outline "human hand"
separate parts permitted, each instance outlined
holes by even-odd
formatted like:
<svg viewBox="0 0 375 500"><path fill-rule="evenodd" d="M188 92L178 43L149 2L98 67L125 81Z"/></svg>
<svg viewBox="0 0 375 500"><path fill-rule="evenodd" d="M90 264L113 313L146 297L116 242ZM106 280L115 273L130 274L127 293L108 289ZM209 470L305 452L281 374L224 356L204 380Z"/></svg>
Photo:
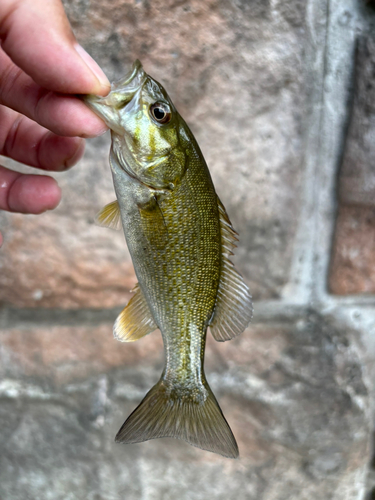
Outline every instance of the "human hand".
<svg viewBox="0 0 375 500"><path fill-rule="evenodd" d="M107 126L73 94L89 94L106 95L110 89L110 84L101 69L76 41L60 0L0 0L0 154L42 170L61 171L68 169L80 159L84 150L84 138L103 134ZM62 194L55 180L48 176L19 174L0 165L0 209L15 212L38 214L56 207ZM3 241L0 232L0 247Z"/></svg>

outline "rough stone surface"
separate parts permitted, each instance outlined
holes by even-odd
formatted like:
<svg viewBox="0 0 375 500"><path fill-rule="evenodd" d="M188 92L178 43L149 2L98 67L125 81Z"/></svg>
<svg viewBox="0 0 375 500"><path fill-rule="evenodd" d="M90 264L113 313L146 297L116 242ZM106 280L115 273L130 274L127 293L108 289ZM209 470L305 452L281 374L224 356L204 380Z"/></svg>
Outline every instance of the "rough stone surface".
<svg viewBox="0 0 375 500"><path fill-rule="evenodd" d="M374 160L375 154L375 40L372 35L367 34L358 39L356 56L354 94L349 126L345 144L344 156L339 178L339 205L329 281L331 292L341 295L360 293L375 293L375 174Z"/></svg>
<svg viewBox="0 0 375 500"><path fill-rule="evenodd" d="M336 500L352 500L359 497L358 485L363 481L369 453L367 389L363 377L359 351L350 333L337 330L333 320L310 313L293 322L277 322L255 325L232 343L218 344L209 336L206 365L208 379L238 440L241 458L235 462L167 438L136 445L115 445L113 437L125 418L159 377L162 368L160 336L156 332L134 344L120 344L111 338L111 325L105 323L95 329L73 328L68 331L64 328L2 331L1 335L3 380L0 384L0 440L2 448L0 459L0 498L18 500L27 498L72 500L81 499L132 500L207 499L274 500L323 498Z"/></svg>
<svg viewBox="0 0 375 500"><path fill-rule="evenodd" d="M374 163L375 149L375 84L374 80L375 66L375 38L371 35L365 35L358 40L356 53L355 76L352 109L348 131L345 143L345 148L343 162L340 172L339 187L339 193L340 201L346 204L375 205L375 167Z"/></svg>
<svg viewBox="0 0 375 500"><path fill-rule="evenodd" d="M3 229L6 241L0 256L0 303L23 307L58 307L67 308L124 306L129 298L129 291L136 282L131 260L127 250L123 234L119 232L98 227L94 223L95 214L107 203L115 198L108 163L109 137L94 139L79 166L68 172L56 176L63 191L63 199L59 207L55 211L36 216L4 213L0 216L5 222Z"/></svg>
<svg viewBox="0 0 375 500"><path fill-rule="evenodd" d="M148 72L164 84L179 110L194 131L211 170L218 193L224 203L241 238L236 261L256 298L278 297L287 280L300 204L300 187L303 152L302 146L308 77L308 66L304 63L305 23L305 3L297 0L286 2L197 0L183 2L104 0L78 1L64 2L78 39L103 67L111 78L120 78L134 59L140 58ZM5 214L1 216L6 240L0 256L0 264L5 271L0 274L1 301L5 304L30 307L109 307L123 304L123 296L131 286L132 268L121 236L93 226L93 218L102 205L114 199L107 158L109 147L107 140L90 141L85 159L71 172L59 176L64 198L60 208L38 218Z"/></svg>
<svg viewBox="0 0 375 500"><path fill-rule="evenodd" d="M330 277L330 290L334 293L342 295L360 293L375 293L375 206L349 205L341 204L339 209L334 243Z"/></svg>
<svg viewBox="0 0 375 500"><path fill-rule="evenodd" d="M151 362L162 357L162 348L160 335L155 334L148 338L147 345L143 342L128 344L123 344L115 341L112 337L112 327L108 324L98 326L66 327L59 326L34 328L30 330L20 329L14 329L0 332L0 377L18 377L29 380L33 378L40 380L47 379L52 383L59 385L73 380L84 379L92 375L107 371L123 365L130 367L142 362L142 358L150 351Z"/></svg>

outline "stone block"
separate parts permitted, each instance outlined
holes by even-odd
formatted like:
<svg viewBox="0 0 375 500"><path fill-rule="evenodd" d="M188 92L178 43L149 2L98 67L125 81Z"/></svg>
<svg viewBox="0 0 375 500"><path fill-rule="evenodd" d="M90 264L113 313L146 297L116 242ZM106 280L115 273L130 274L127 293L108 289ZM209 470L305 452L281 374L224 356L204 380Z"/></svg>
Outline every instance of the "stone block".
<svg viewBox="0 0 375 500"><path fill-rule="evenodd" d="M370 453L371 419L369 396L362 369L361 352L354 340L356 334L336 326L334 319L310 313L295 320L254 325L238 338L224 344L216 343L209 334L206 361L207 378L238 440L240 451L239 460L230 460L171 439L160 439L133 445L118 445L113 442L114 435L125 419L160 376L162 348L159 335L155 333L134 344L119 344L110 337L110 325L104 324L95 328L71 328L71 332L57 326L42 331L35 327L1 332L3 380L0 385L0 440L2 451L0 455L0 498L18 500L29 498L66 500L93 499L120 500L193 498L197 500L237 498L241 500L309 500L313 498L336 500L359 500L363 498L365 476Z"/></svg>
<svg viewBox="0 0 375 500"><path fill-rule="evenodd" d="M127 0L82 2L75 0L64 3L78 39L103 67L111 79L121 77L134 59L140 58L149 73L164 84L179 110L193 130L209 165L217 190L240 236L240 242L235 259L239 269L245 277L255 298L263 299L279 296L287 282L297 221L301 206L300 200L305 118L308 114L309 61L304 61L304 45L306 41L305 4L299 0L284 2L243 1L139 2ZM122 305L127 292L135 282L131 264L121 236L93 226L94 215L104 204L114 200L107 158L109 145L107 137L88 142L86 155L79 166L67 173L56 175L63 189L63 201L56 211L38 217L3 214L0 219L6 240L0 254L0 274L1 304L22 307L112 307Z"/></svg>
<svg viewBox="0 0 375 500"><path fill-rule="evenodd" d="M375 62L375 41L372 35L363 35L357 42L353 100L347 135L344 148L343 161L339 175L339 204L332 255L332 259L329 280L329 288L332 293L342 295L375 292L375 170L374 166L375 146L375 86L374 82Z"/></svg>
<svg viewBox="0 0 375 500"><path fill-rule="evenodd" d="M375 293L375 207L362 205L349 205L341 204L339 210L336 225L335 239L334 240L329 282L330 291L335 294L342 295L364 293Z"/></svg>
<svg viewBox="0 0 375 500"><path fill-rule="evenodd" d="M113 337L111 324L106 323L96 326L59 326L43 327L39 326L29 329L16 328L8 330L0 331L0 378L19 378L23 380L47 381L51 386L58 386L74 381L84 380L93 375L98 375L125 365L130 368L139 363L143 363L143 359L149 354L149 361L161 363L161 359L163 351L160 334L156 331L153 335L134 343L126 344L116 341Z"/></svg>
<svg viewBox="0 0 375 500"><path fill-rule="evenodd" d="M125 306L130 297L129 292L136 282L133 268L123 235L119 232L96 226L94 220L96 213L107 203L115 199L108 163L109 140L108 136L93 140L78 167L66 173L55 175L63 191L63 199L60 205L55 211L36 216L4 213L0 215L4 223L2 230L5 236L5 243L0 252L0 304L21 307L46 307L78 309L84 307L103 308L117 306ZM31 168L23 167L23 171L32 172ZM9 163L13 167L15 162Z"/></svg>
<svg viewBox="0 0 375 500"><path fill-rule="evenodd" d="M340 171L339 184L339 197L341 202L346 204L375 205L375 170L374 166L375 146L375 85L374 81L375 63L375 40L373 35L364 35L358 39L356 52L353 99L349 125L344 150L343 163Z"/></svg>

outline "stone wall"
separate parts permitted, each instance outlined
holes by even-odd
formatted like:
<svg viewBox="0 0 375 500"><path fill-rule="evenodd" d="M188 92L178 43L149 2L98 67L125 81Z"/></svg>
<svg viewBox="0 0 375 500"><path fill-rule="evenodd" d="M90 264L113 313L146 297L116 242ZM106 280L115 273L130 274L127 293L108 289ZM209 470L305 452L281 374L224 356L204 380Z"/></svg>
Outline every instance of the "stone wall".
<svg viewBox="0 0 375 500"><path fill-rule="evenodd" d="M94 225L95 212L115 198L108 164L109 136L88 141L85 157L73 171L55 175L63 189L63 201L54 212L33 216L1 213L0 219L5 238L0 257L0 500L166 500L170 499L307 500L361 500L375 498L375 475L372 471L375 357L375 232L373 152L375 148L374 73L374 6L358 0L177 0L66 0L64 4L79 42L95 57L111 79L120 78L134 59L140 58L147 72L162 82L195 134L211 170L214 182L241 239L234 259L255 297L254 323L239 338L221 345L209 337L205 365L208 379L237 438L241 459L232 461L169 439L121 447L112 440L125 418L158 379L163 365L162 342L158 331L133 344L120 344L112 338L112 323L128 300L135 278L123 235Z"/></svg>

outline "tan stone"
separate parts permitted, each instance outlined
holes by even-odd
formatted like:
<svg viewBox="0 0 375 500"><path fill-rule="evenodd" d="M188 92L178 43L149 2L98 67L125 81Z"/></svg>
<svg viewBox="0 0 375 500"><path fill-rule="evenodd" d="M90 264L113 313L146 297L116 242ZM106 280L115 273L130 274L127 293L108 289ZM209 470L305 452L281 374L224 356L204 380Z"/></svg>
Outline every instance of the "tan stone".
<svg viewBox="0 0 375 500"><path fill-rule="evenodd" d="M0 359L0 375L5 376L17 377L21 376L43 378L57 384L62 384L87 378L93 375L99 375L117 367L128 366L135 366L145 362L144 358L153 363L160 361L163 355L160 333L156 332L138 342L125 344L114 340L112 333L112 325L107 323L99 326L65 327L58 326L46 327L36 327L26 330L14 329L0 332L0 342L1 346Z"/></svg>
<svg viewBox="0 0 375 500"><path fill-rule="evenodd" d="M287 281L296 224L300 210L300 174L303 153L302 120L306 98L304 75L304 3L296 0L286 6L281 1L273 4L259 0L253 3L208 1L177 2L118 0L95 0L88 2L76 1L64 2L78 39L103 67L111 79L122 77L133 59L140 58L149 73L164 84L179 110L194 131L208 163L217 189L240 236L236 261L250 286L255 298L278 297ZM80 165L67 173L56 175L63 190L63 201L55 212L36 217L0 214L0 224L6 240L0 254L0 302L6 305L34 307L110 307L123 305L128 289L136 282L122 236L93 226L94 216L101 207L114 199L111 175L108 165L109 140L107 136L89 142L85 156Z"/></svg>
<svg viewBox="0 0 375 500"><path fill-rule="evenodd" d="M118 367L141 366L145 363L161 363L164 355L161 336L158 330L137 342L123 343L116 341L112 335L112 324L104 323L97 326L62 326L19 328L0 331L1 352L0 357L0 376L31 376L44 377L60 384L74 380L86 378L91 375L97 375ZM281 354L287 343L285 336L287 330L283 327L254 326L238 338L230 342L221 343L215 342L210 332L207 337L207 352L205 362L206 370L219 373L234 367L247 371L250 369L255 375L261 375L280 358Z"/></svg>
<svg viewBox="0 0 375 500"><path fill-rule="evenodd" d="M10 215L12 227L6 234L7 241L0 257L0 303L21 307L40 307L73 308L91 307L102 308L117 306L125 306L130 297L129 293L137 281L124 239L122 234L96 227L93 223L77 218L61 215L57 212L36 216Z"/></svg>

